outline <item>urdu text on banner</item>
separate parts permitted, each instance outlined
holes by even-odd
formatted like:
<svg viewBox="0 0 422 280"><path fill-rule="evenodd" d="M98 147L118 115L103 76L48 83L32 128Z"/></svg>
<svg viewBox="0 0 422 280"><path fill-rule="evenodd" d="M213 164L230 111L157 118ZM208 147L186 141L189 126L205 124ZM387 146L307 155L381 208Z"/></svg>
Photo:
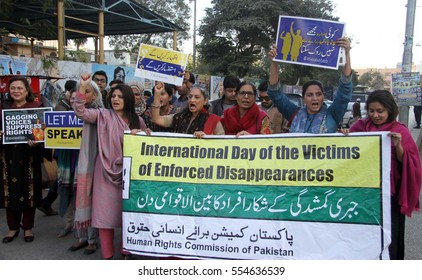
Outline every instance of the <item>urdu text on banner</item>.
<svg viewBox="0 0 422 280"><path fill-rule="evenodd" d="M388 258L388 247L390 240L390 140L386 133L352 134L348 137L338 134L313 135L299 134L271 135L236 138L229 136L216 136L205 139L194 139L189 135L154 133L153 136L124 134L123 248L134 254L191 258L240 259L370 259Z"/></svg>
<svg viewBox="0 0 422 280"><path fill-rule="evenodd" d="M279 21L276 44L277 45L275 61L318 67L333 69L338 69L341 55L341 50L336 44L336 40L343 37L345 24L338 22L318 19L284 16L280 16Z"/></svg>
<svg viewBox="0 0 422 280"><path fill-rule="evenodd" d="M186 68L188 55L182 53L177 51L167 49L149 45L141 44L140 47L135 72L135 76L139 77L163 82L181 86L183 83L183 74Z"/></svg>
<svg viewBox="0 0 422 280"><path fill-rule="evenodd" d="M407 73L392 73L392 93L395 98L397 102L400 106L421 106L422 102L422 92L421 81L419 72L411 72Z"/></svg>

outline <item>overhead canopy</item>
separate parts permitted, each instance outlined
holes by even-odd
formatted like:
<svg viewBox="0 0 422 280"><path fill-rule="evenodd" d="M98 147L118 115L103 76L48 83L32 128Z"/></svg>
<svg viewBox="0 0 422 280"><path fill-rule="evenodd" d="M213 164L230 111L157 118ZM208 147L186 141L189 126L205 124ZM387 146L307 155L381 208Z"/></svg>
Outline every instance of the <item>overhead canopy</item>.
<svg viewBox="0 0 422 280"><path fill-rule="evenodd" d="M183 29L143 6L133 0L66 0L64 7L65 25L66 31L65 35L66 39L72 39L92 37L99 33L99 13L101 10L104 14L104 36L117 35L170 32L177 31L182 31ZM52 7L43 12L43 5L46 0L23 0L21 1L12 1L14 8L13 15L9 21L0 21L0 27L3 27L10 31L19 30L22 26L18 23L9 22L15 19L26 18L31 22L41 20L48 20L54 26L58 26L58 7ZM41 40L57 40L58 36L56 28L51 34L44 33L34 34L31 37ZM77 31L85 32L79 34Z"/></svg>

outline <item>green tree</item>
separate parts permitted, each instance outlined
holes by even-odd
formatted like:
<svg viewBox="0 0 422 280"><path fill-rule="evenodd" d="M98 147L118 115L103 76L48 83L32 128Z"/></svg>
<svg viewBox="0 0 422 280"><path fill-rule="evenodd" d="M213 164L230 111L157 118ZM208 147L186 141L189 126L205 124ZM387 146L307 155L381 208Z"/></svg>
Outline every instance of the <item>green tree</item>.
<svg viewBox="0 0 422 280"><path fill-rule="evenodd" d="M388 86L388 82L386 82L383 76L380 72L371 70L370 71L363 74L359 77L359 84L361 85L368 86L374 90L384 89L386 85L387 86Z"/></svg>
<svg viewBox="0 0 422 280"><path fill-rule="evenodd" d="M89 38L81 38L79 39L74 39L73 42L75 43L77 51L79 51L80 47L81 46L87 43L88 39Z"/></svg>
<svg viewBox="0 0 422 280"><path fill-rule="evenodd" d="M269 50L269 46L275 42L279 15L290 15L315 18L330 19L337 19L332 16L333 6L331 0L245 0L241 1L223 0L212 0L213 7L206 9L206 16L199 29L199 34L204 38L198 46L200 63L205 63L207 67L198 66L198 69L208 69L210 74L221 75L234 74L241 77L248 76L267 77L269 63L266 62L266 54ZM317 71L309 67L284 64L280 65L286 83L295 84L298 78L311 79Z"/></svg>
<svg viewBox="0 0 422 280"><path fill-rule="evenodd" d="M177 33L177 45L181 46L183 42L188 39L190 35L187 30L189 30L189 22L191 11L185 0L176 0L172 1L162 0L136 0L141 4L151 10L174 23L186 31ZM133 53L137 52L141 43L149 44L166 48L173 48L173 32L154 34L153 33L145 34L119 35L109 37L109 43L115 53L116 58L120 57L122 51L125 51Z"/></svg>

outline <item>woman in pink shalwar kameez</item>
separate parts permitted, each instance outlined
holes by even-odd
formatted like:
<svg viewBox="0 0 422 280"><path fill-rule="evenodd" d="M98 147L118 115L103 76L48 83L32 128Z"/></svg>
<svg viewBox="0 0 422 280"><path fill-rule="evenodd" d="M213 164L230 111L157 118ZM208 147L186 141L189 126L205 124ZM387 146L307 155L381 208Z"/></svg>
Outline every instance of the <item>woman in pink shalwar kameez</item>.
<svg viewBox="0 0 422 280"><path fill-rule="evenodd" d="M120 84L113 88L108 96L108 101L111 105L111 109L89 109L85 108L85 95L80 92L84 92L91 79L91 74L85 74L81 76L79 92L76 96L74 107L75 115L86 122L93 123L97 123L98 145L98 154L95 161L92 197L92 226L99 229L99 234L103 259L111 259L114 255L114 229L122 227L122 189L123 185L122 180L123 158L123 135L125 130L138 129L146 130L146 126L142 118L138 117L135 111L135 103L134 96L130 87L124 84Z"/></svg>
<svg viewBox="0 0 422 280"><path fill-rule="evenodd" d="M350 132L390 131L392 143L391 153L391 243L389 247L390 259L404 260L405 217L406 215L410 217L413 211L419 210L420 206L419 201L421 185L421 165L419 151L414 141L410 132L405 125L396 121L398 113L398 107L391 93L385 90L377 90L370 94L366 102L366 107L368 114L367 118L358 120L350 129Z"/></svg>

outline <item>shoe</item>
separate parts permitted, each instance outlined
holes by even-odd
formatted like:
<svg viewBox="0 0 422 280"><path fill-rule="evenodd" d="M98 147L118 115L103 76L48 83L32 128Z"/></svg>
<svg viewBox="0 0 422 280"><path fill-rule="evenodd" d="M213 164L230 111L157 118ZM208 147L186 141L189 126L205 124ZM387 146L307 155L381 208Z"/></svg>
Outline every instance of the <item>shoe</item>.
<svg viewBox="0 0 422 280"><path fill-rule="evenodd" d="M32 232L32 230L25 230L24 233L24 241L28 243L34 241L34 236ZM27 232L29 231L32 233L30 234L26 234L26 232Z"/></svg>
<svg viewBox="0 0 422 280"><path fill-rule="evenodd" d="M19 229L17 230L16 231L13 236L7 236L3 238L2 242L5 243L9 243L13 241L14 239L14 238L18 237L19 233Z"/></svg>
<svg viewBox="0 0 422 280"><path fill-rule="evenodd" d="M57 235L58 238L61 238L66 236L71 233L73 229L72 227L67 227L69 228L63 228Z"/></svg>
<svg viewBox="0 0 422 280"><path fill-rule="evenodd" d="M68 250L69 251L71 251L72 252L80 249L87 246L88 244L88 242L87 241L81 242L78 241L77 243L71 246Z"/></svg>
<svg viewBox="0 0 422 280"><path fill-rule="evenodd" d="M416 129L420 129L421 128L420 125L417 125L412 128Z"/></svg>
<svg viewBox="0 0 422 280"><path fill-rule="evenodd" d="M90 244L86 247L88 248L85 248L84 253L84 255L90 255L96 252L97 248L97 244L93 243L95 244Z"/></svg>
<svg viewBox="0 0 422 280"><path fill-rule="evenodd" d="M50 216L58 215L58 212L55 210L51 208L49 209L44 208L46 207L41 206L36 208L45 214L45 215Z"/></svg>

